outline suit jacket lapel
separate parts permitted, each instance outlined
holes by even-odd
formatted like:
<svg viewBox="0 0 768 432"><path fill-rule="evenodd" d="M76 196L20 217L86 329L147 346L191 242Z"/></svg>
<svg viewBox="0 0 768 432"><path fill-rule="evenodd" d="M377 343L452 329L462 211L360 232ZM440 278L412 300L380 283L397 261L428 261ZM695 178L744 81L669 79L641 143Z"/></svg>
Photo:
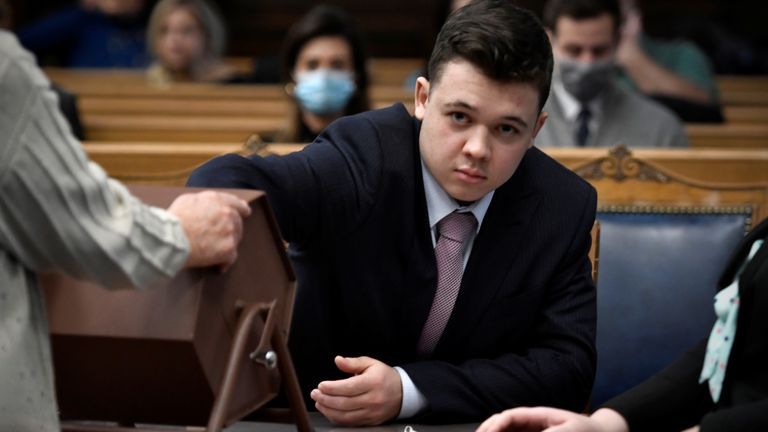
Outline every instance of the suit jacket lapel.
<svg viewBox="0 0 768 432"><path fill-rule="evenodd" d="M413 194L415 214L411 216L406 214L406 219L414 221L409 226L412 235L405 235L404 257L408 257L406 279L412 281L411 286L397 287L402 291L395 297L401 301L395 306L399 308L399 319L400 339L403 343L403 349L415 353L421 332L428 315L435 294L437 277L435 256L432 241L421 168L421 162L418 144L420 123L416 122L415 133L413 137L414 148L413 175Z"/></svg>

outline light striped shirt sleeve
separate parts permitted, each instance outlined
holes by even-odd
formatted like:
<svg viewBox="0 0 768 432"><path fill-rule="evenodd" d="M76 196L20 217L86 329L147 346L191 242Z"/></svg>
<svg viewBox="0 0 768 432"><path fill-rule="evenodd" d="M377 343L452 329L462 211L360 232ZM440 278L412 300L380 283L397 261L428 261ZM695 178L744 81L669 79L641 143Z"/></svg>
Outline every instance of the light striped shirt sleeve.
<svg viewBox="0 0 768 432"><path fill-rule="evenodd" d="M0 45L4 49L0 58L0 195L0 248L9 252L27 268L37 272L58 270L114 288L129 286L144 288L164 283L180 269L187 258L189 245L179 221L172 215L163 210L143 205L116 181L110 179L98 165L89 161L58 109L56 98L47 79L35 65L33 57L21 48L13 36L0 31Z"/></svg>

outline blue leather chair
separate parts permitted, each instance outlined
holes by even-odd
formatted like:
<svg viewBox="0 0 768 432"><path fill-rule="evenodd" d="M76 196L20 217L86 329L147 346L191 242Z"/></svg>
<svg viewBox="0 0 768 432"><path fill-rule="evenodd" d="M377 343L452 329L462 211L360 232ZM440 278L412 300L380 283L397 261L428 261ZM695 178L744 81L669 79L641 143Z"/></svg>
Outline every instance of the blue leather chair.
<svg viewBox="0 0 768 432"><path fill-rule="evenodd" d="M597 298L598 318L597 333L598 369L592 396L592 406L596 407L610 398L638 384L672 362L686 350L708 335L714 320L712 305L717 279L731 252L745 232L750 223L751 213L657 213L647 211L637 212L620 212L602 211L597 214L600 225L600 267L597 280Z"/></svg>
<svg viewBox="0 0 768 432"><path fill-rule="evenodd" d="M647 161L635 158L627 147L618 147L573 169L598 190L598 221L600 225L599 266L597 277L597 345L598 355L597 374L590 407L595 408L608 399L629 389L662 369L708 334L714 320L713 301L717 279L734 247L754 222L768 215L768 184L733 184L702 182L678 175Z"/></svg>

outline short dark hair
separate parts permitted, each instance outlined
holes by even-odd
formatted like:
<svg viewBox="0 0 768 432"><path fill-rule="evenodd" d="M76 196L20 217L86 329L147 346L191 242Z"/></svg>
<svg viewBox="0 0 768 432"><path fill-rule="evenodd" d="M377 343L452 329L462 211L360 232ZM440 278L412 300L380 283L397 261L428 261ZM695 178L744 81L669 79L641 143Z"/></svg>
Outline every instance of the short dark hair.
<svg viewBox="0 0 768 432"><path fill-rule="evenodd" d="M558 19L562 17L568 17L577 20L589 19L598 17L602 15L607 14L613 18L614 28L614 33L617 37L622 20L621 10L619 0L550 0L544 5L543 18L546 27L554 34L556 31L556 24Z"/></svg>
<svg viewBox="0 0 768 432"><path fill-rule="evenodd" d="M328 5L320 5L313 8L299 21L291 27L283 43L282 57L283 81L288 82L294 81L291 76L301 50L310 40L323 36L338 36L344 38L350 45L353 61L356 85L356 90L346 107L345 113L350 114L365 111L369 108L368 93L369 78L366 65L367 57L362 36L352 18L342 9L336 6Z"/></svg>
<svg viewBox="0 0 768 432"><path fill-rule="evenodd" d="M532 12L513 5L511 0L476 0L451 14L439 33L429 61L427 75L433 85L438 83L444 67L449 62L460 59L467 61L482 71L484 75L491 79L502 82L521 82L533 84L539 90L539 109L543 108L549 94L553 65L552 49L548 38L539 20Z"/></svg>

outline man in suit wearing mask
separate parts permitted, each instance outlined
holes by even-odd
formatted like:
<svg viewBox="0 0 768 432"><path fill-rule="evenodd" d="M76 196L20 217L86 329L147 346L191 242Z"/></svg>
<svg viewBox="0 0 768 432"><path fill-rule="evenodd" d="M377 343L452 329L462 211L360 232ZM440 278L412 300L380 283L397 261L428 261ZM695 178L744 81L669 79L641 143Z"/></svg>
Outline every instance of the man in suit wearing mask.
<svg viewBox="0 0 768 432"><path fill-rule="evenodd" d="M624 88L617 83L615 59L621 21L620 7L617 0L550 0L544 7L544 22L552 44L555 61L551 95L545 107L550 117L535 141L539 147L610 147L621 143L631 147L687 147L687 140L680 122L671 111L637 93Z"/></svg>

